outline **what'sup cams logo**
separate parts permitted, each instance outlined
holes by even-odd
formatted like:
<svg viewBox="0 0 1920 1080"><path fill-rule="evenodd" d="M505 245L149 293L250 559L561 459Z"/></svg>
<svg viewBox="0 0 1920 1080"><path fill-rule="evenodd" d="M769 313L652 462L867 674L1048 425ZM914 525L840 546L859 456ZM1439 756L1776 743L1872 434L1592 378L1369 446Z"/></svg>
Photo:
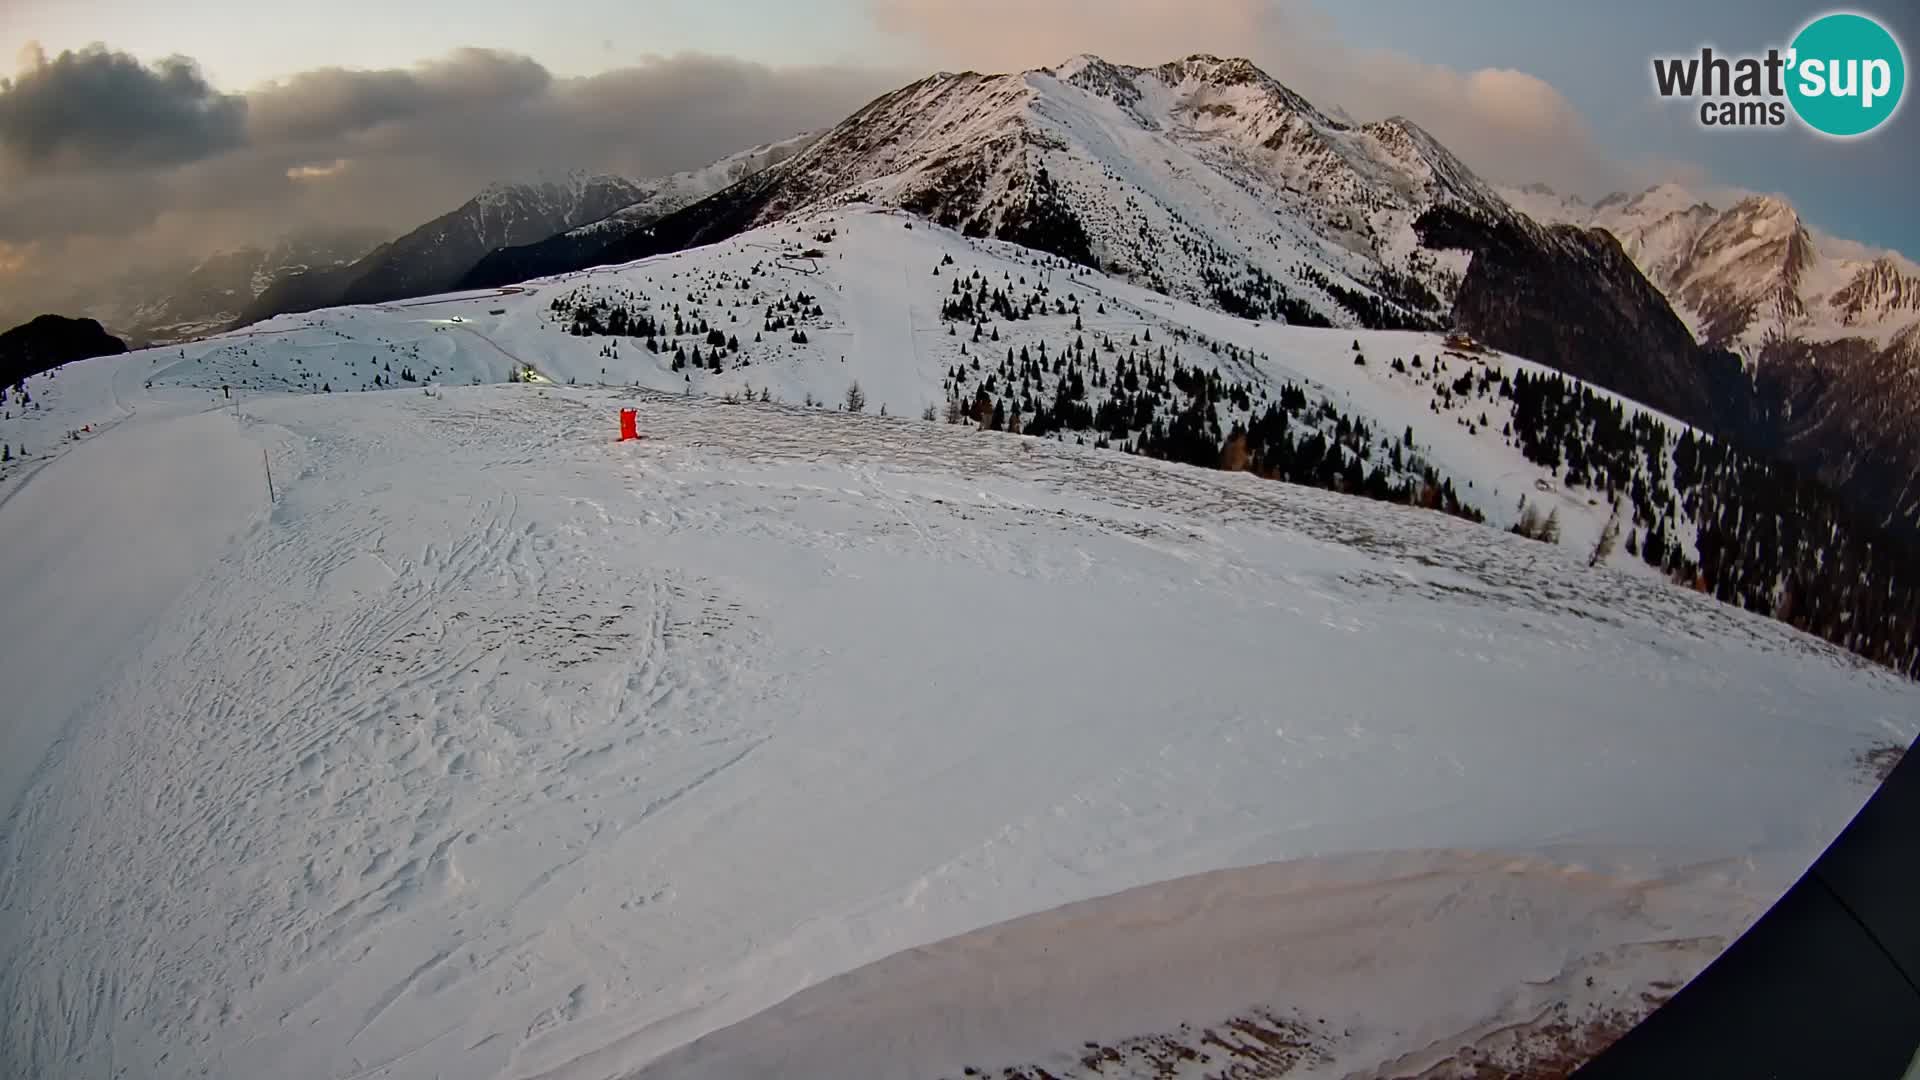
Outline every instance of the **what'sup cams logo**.
<svg viewBox="0 0 1920 1080"><path fill-rule="evenodd" d="M1787 124L1791 115L1817 133L1836 138L1863 136L1884 125L1897 111L1904 91L1905 64L1900 44L1883 24L1868 16L1849 12L1836 12L1817 17L1801 28L1785 48L1769 48L1764 55L1725 56L1706 46L1696 55L1653 58L1654 85L1660 98L1696 100L1700 125L1716 129L1780 128Z"/></svg>

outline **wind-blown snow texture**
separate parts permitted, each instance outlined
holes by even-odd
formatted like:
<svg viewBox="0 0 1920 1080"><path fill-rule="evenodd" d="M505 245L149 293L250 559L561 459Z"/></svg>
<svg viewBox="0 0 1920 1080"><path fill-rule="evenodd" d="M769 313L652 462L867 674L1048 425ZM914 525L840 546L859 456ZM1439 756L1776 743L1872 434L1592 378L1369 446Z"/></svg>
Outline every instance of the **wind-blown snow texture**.
<svg viewBox="0 0 1920 1080"><path fill-rule="evenodd" d="M1542 477L1491 429L1433 412L1436 391L1384 359L1442 350L1428 334L1363 333L1356 367L1350 333L1255 325L885 212L846 212L761 230L715 248L511 292L287 318L224 340L82 362L30 382L35 405L0 422L0 438L34 451L0 480L0 682L9 694L0 850L0 1061L25 1076L617 1076L868 962L1036 912L1206 871L1368 852L1441 849L1514 853L1527 868L1504 886L1486 856L1410 856L1359 874L1390 911L1413 901L1381 884L1424 865L1463 883L1431 887L1427 932L1360 920L1347 938L1415 982L1359 1036L1328 1036L1327 1054L1356 1067L1395 1060L1539 1002L1504 985L1626 965L1601 981L1631 997L1674 965L1622 959L1635 943L1671 939L1692 969L1805 867L1867 795L1856 756L1915 734L1920 690L1788 628L1557 548L1428 512L1076 446L900 417L939 403L962 344L937 318L955 274L973 271L1080 298L1086 336L1142 333L1269 391L1290 380L1393 433L1410 422L1428 459L1505 512ZM553 305L589 289L712 322L743 343L697 377L626 338L566 334ZM903 1038L886 1071L912 1073L1043 1054L1029 1026L1002 1038L986 1023L956 1042ZM1207 1008L1307 1008L1335 993L1271 980L1210 986ZM1463 939L1529 958L1457 981L1443 946ZM854 417L794 402L839 396L855 378L894 415ZM1072 315L1004 322L1001 349L1071 334ZM761 330L770 307L804 289L806 345ZM1061 1012L1060 1050L1124 1032ZM1120 1014L1155 1031L1212 1020L1134 1004ZM434 383L385 393L284 393L385 383L403 370ZM613 443L615 409L633 403L647 440ZM1540 916L1458 922L1488 900ZM1283 873L1295 883L1356 873L1344 862ZM549 385L443 385L502 379L530 365ZM786 402L729 404L717 395L751 386ZM1570 874L1586 898L1554 900ZM280 493L267 504L261 450Z"/></svg>

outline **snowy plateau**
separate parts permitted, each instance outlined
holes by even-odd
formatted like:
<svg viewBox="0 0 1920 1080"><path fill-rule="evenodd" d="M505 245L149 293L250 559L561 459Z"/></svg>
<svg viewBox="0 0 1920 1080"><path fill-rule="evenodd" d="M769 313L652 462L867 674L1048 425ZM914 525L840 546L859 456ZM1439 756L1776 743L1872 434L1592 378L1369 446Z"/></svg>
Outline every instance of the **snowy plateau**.
<svg viewBox="0 0 1920 1080"><path fill-rule="evenodd" d="M0 774L0 1073L29 1077L1280 1076L1418 1076L1470 1061L1534 1061L1574 1033L1618 1031L1694 974L1799 875L1873 790L1868 757L1920 734L1920 686L1783 625L1676 587L1624 552L1588 565L1609 510L1558 484L1501 435L1513 404L1486 387L1539 367L1416 331L1318 330L1236 318L1001 241L964 235L892 208L848 206L800 214L698 249L504 288L281 317L220 338L75 363L34 379L0 419L0 682L8 696ZM1431 471L1488 521L998 430L967 410L983 391L1058 401L1072 379L1110 382L1131 372L1176 400L1217 376L1230 423L1287 398L1295 427L1408 481ZM1558 545L1508 534L1523 499L1561 520ZM982 320L942 318L961 293L1006 299ZM619 408L638 408L642 440L615 441Z"/></svg>

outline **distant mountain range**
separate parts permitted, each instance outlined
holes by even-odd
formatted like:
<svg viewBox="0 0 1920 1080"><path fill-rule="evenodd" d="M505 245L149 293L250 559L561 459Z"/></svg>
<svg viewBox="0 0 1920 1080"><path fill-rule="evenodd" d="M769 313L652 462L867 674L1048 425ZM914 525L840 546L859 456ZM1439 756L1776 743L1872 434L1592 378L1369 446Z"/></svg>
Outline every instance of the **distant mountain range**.
<svg viewBox="0 0 1920 1080"><path fill-rule="evenodd" d="M708 244L806 210L861 203L901 208L970 234L1009 240L1243 317L1322 326L1461 329L1494 346L1535 358L1715 431L1749 413L1738 358L1705 347L1610 234L1528 217L1415 123L1400 117L1360 125L1316 106L1244 60L1197 55L1154 67L1121 66L1090 56L1018 74L939 73L876 99L787 160L640 229L619 230L599 245L577 241L493 256L465 278L465 287L492 286Z"/></svg>
<svg viewBox="0 0 1920 1080"><path fill-rule="evenodd" d="M810 137L800 138L752 148L698 169L649 180L571 174L563 180L529 184L496 184L455 210L375 250L348 266L283 279L261 294L238 321L248 323L276 315L344 304L378 303L453 290L493 253L520 250L539 243L570 244L573 236L610 237L640 227L784 159Z"/></svg>
<svg viewBox="0 0 1920 1080"><path fill-rule="evenodd" d="M1198 55L1147 69L1086 57L1018 74L940 73L878 98L788 160L639 230L621 230L597 250L574 241L556 258L489 260L462 282L469 286L501 284L707 244L809 208L859 202L896 206L964 231L1013 241L1243 316L1333 326L1458 328L1500 348L1538 359L1817 474L1878 523L1909 532L1920 529L1920 390L1914 385L1913 274L1897 257L1849 261L1815 242L1783 201L1750 200L1723 212L1667 190L1571 213L1571 203L1494 190L1419 126L1401 117L1360 125L1312 104L1246 61Z"/></svg>
<svg viewBox="0 0 1920 1080"><path fill-rule="evenodd" d="M1424 415L1344 422L1303 443L1285 432L1308 415L1303 391L1238 384L1259 366L1239 348L1258 340L1276 364L1331 339L1372 384L1361 331L1450 331L1379 336L1409 344L1379 375L1423 388L1417 410L1544 469L1496 510L1529 536L1558 530L1523 516L1529 494L1575 492L1581 514L1625 506L1626 551L1682 582L1907 670L1914 665L1909 544L1920 523L1912 271L1908 263L1818 238L1781 199L1742 199L1723 209L1674 187L1584 205L1541 188L1496 191L1418 125L1399 117L1360 125L1309 102L1246 61L1198 55L1147 68L1084 57L1018 74L939 73L880 97L833 128L647 183L578 175L560 183L502 187L350 263L278 277L241 319L342 304L431 333L493 341L481 327L426 327L378 305L410 295L507 285L703 247L674 267L708 267L700 282L653 283L648 267L611 294L594 278L538 283L526 337L482 351L473 379L538 372L584 382L617 377L624 366L691 393L750 365L778 378L821 337L865 344L860 383L931 413L1028 434L1054 434L1205 466L1239 456L1265 474L1484 517L1470 496L1403 458ZM290 369L231 368L250 389L373 389L453 375L382 338L374 354L342 332ZM1471 370L1484 344L1584 381ZM867 291L837 326L805 283L843 285L851 272ZM948 248L920 250L911 287L886 252L924 234ZM1081 319L1115 319L1121 287L1139 297L1125 326L1083 335ZM993 246L1015 260L994 274L946 268ZM1058 318L1060 339L1008 340L1014 324ZM929 372L919 329L937 317L946 362ZM489 319L511 317L524 299L468 298ZM248 344L210 342L211 355L236 366ZM1354 331L1266 335L1279 323ZM823 385L807 380L790 395L817 402ZM860 220L861 243L841 243L844 221ZM294 334L326 320L292 319L274 329ZM744 300L776 275L789 286ZM1180 326L1155 320L1178 307L1190 317ZM1278 391L1283 418L1258 399Z"/></svg>
<svg viewBox="0 0 1920 1080"><path fill-rule="evenodd" d="M1813 470L1887 524L1910 530L1920 525L1920 266L1895 253L1872 251L1813 232L1787 200L1767 195L1745 196L1722 207L1677 185L1663 184L1636 195L1613 194L1590 205L1537 184L1505 193L1509 201L1537 218L1601 229L1609 233L1708 346L1740 355L1745 375L1735 392L1715 402L1722 427L1739 432L1752 443Z"/></svg>
<svg viewBox="0 0 1920 1080"><path fill-rule="evenodd" d="M618 210L574 228L538 238L537 242L497 246L462 275L463 286L478 281L509 284L580 265L604 250L632 237L663 217L782 162L805 149L820 136L817 131L731 155L700 169L676 174L644 184L647 194Z"/></svg>
<svg viewBox="0 0 1920 1080"><path fill-rule="evenodd" d="M577 174L538 183L492 185L460 207L373 250L351 264L283 277L261 293L237 319L244 324L275 315L346 304L382 302L442 292L453 288L474 263L495 247L528 242L603 216L646 197L649 190L637 182L618 177Z"/></svg>
<svg viewBox="0 0 1920 1080"><path fill-rule="evenodd" d="M859 202L896 206L975 235L1011 240L1245 317L1327 326L1430 328L1458 325L1498 346L1547 359L1582 377L1632 393L1659 386L1655 403L1700 415L1729 369L1706 361L1688 329L1617 246L1571 226L1541 225L1524 215L1423 129L1401 117L1359 125L1317 107L1244 60L1198 55L1147 69L1087 57L1019 74L939 73L877 99L785 161L644 228L614 231L596 248L582 239L493 256L465 278L466 287L496 285L710 243L805 209ZM1527 289L1527 303L1513 303L1516 279Z"/></svg>
<svg viewBox="0 0 1920 1080"><path fill-rule="evenodd" d="M644 225L791 155L813 137L806 135L729 155L702 168L647 180L573 173L552 181L491 185L464 205L399 237L370 229L309 229L288 235L272 245L218 253L207 258L134 270L44 306L84 311L137 345L189 339L283 314L345 304L380 302L427 295L452 289L490 253L563 237L580 227L580 237L611 236ZM32 312L7 310L6 315L22 321Z"/></svg>
<svg viewBox="0 0 1920 1080"><path fill-rule="evenodd" d="M1462 330L1493 346L1542 361L1816 474L1879 523L1909 532L1920 528L1920 269L1895 255L1863 255L1812 233L1783 199L1755 196L1721 208L1672 184L1588 205L1538 186L1496 191L1416 123L1396 117L1360 125L1306 100L1245 60L1196 55L1153 67L1120 66L1090 55L1018 74L938 73L882 96L829 130L747 150L698 170L647 181L573 175L560 182L494 186L451 213L348 261L313 257L249 278L254 290L231 324L322 307L508 284L715 242L800 212L863 202L899 208L968 233L1008 240L1242 317L1326 326ZM233 310L234 288L184 289L145 327L192 328Z"/></svg>
<svg viewBox="0 0 1920 1080"><path fill-rule="evenodd" d="M1775 195L1747 195L1723 207L1670 182L1631 196L1618 192L1590 205L1537 184L1503 193L1511 203L1540 221L1602 228L1613 234L1649 279L1666 293L1707 344L1755 356L1772 340L1791 338L1814 341L1858 336L1887 342L1920 321L1920 266L1893 252L1875 252L1813 233L1789 202Z"/></svg>

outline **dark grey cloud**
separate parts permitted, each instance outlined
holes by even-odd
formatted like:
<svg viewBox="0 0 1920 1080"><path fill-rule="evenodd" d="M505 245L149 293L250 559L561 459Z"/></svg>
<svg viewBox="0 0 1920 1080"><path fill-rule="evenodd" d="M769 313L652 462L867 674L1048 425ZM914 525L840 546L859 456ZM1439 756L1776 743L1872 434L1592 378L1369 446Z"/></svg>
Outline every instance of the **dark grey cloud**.
<svg viewBox="0 0 1920 1080"><path fill-rule="evenodd" d="M236 98L207 88L190 62L141 68L149 86L185 77L209 123L192 139L129 133L127 115L108 94L73 100L59 125L23 128L13 165L0 155L0 306L33 305L91 283L105 265L179 258L274 240L295 230L373 227L395 235L456 207L491 182L582 170L644 178L697 167L729 153L837 122L877 94L911 79L911 74L846 67L774 67L711 55L657 57L591 77L560 78L524 55L463 48L407 70L324 69L300 73ZM39 94L51 63L31 66L6 88L27 87L26 102ZM99 49L87 55L125 77L127 58ZM126 150L136 136L151 139L137 155Z"/></svg>
<svg viewBox="0 0 1920 1080"><path fill-rule="evenodd" d="M251 95L250 129L257 139L269 141L325 139L442 112L487 112L538 97L552 85L552 76L542 65L527 57L484 49L460 49L444 59L429 62L411 70L370 71L328 68L301 73Z"/></svg>
<svg viewBox="0 0 1920 1080"><path fill-rule="evenodd" d="M84 50L63 52L50 60L38 53L15 79L0 81L0 148L16 173L75 167L177 164L202 159L239 146L245 141L246 99L214 90L191 60L174 56L148 66L130 55L95 46Z"/></svg>

